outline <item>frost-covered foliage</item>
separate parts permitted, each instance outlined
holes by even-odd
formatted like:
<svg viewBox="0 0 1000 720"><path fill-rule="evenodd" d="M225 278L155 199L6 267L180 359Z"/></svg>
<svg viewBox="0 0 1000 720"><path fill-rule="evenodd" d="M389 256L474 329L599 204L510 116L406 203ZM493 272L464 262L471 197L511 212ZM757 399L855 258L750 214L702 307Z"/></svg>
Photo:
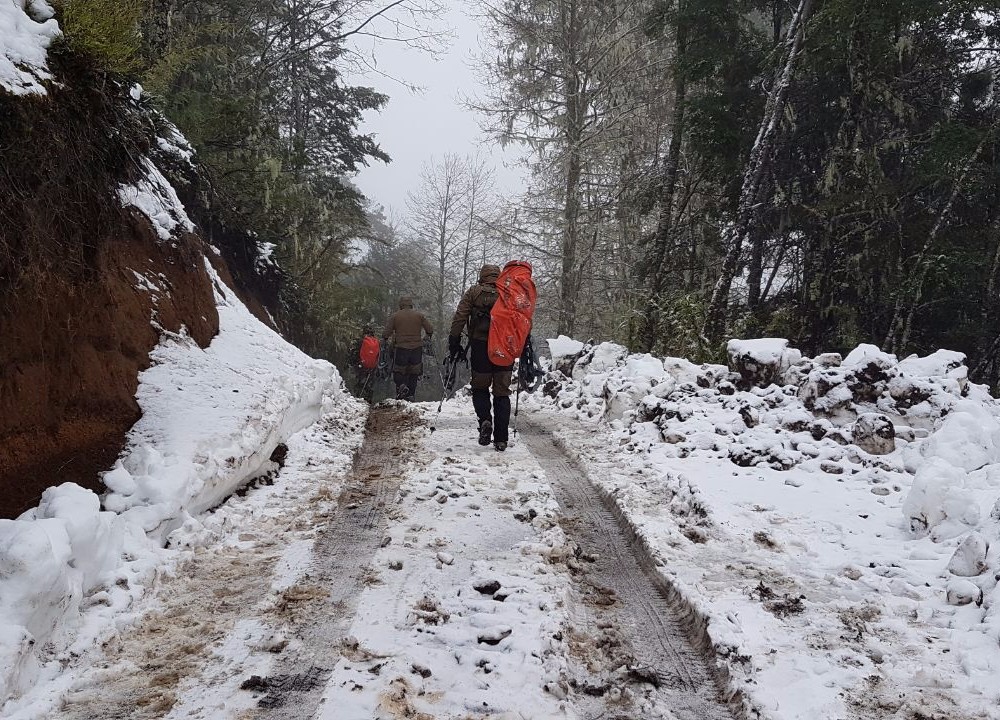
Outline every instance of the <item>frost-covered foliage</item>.
<svg viewBox="0 0 1000 720"><path fill-rule="evenodd" d="M51 79L47 64L47 50L51 42L61 34L52 9L44 0L4 0L0 5L0 92L5 91L17 95L46 94L42 82Z"/></svg>
<svg viewBox="0 0 1000 720"><path fill-rule="evenodd" d="M629 353L614 344L579 347L562 340L553 344L553 367L542 392L557 409L608 428L621 455L596 471L647 541L664 553L664 564L682 581L684 592L708 610L719 651L751 659L746 693L764 699L775 718L844 716L845 702L885 702L884 710L948 708L951 718L1000 717L1000 589L1000 405L983 386L969 383L963 354L943 350L902 360L863 344L843 358L835 353L803 358L782 339L731 342L731 367ZM690 487L706 517L694 530L673 511L675 492L682 484ZM802 597L803 622L775 616L772 583ZM844 626L861 623L858 638L844 634ZM885 693L870 688L869 677L877 677ZM583 451L587 464L601 453ZM638 462L640 475L627 470Z"/></svg>

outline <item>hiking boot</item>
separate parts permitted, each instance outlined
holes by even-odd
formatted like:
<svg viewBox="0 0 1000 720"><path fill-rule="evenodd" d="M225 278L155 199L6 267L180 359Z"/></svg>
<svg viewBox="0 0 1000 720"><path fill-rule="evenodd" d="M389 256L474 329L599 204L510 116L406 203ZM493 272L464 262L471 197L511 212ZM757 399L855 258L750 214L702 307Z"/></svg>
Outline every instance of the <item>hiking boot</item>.
<svg viewBox="0 0 1000 720"><path fill-rule="evenodd" d="M501 452L505 451L507 447L508 443L504 441L498 441L493 444L497 452Z"/></svg>
<svg viewBox="0 0 1000 720"><path fill-rule="evenodd" d="M480 423L478 441L481 446L486 446L490 444L493 429L491 420L485 420Z"/></svg>

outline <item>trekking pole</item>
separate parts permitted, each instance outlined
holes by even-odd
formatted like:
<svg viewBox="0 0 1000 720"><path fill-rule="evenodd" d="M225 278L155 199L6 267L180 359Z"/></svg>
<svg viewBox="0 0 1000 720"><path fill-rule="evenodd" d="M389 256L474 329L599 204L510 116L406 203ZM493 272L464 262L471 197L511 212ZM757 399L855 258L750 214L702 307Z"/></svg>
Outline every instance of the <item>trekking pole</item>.
<svg viewBox="0 0 1000 720"><path fill-rule="evenodd" d="M446 388L445 371L441 361L432 352L432 356L435 359L438 366L439 376L441 384L441 396L437 410L439 414L442 410L447 391Z"/></svg>
<svg viewBox="0 0 1000 720"><path fill-rule="evenodd" d="M517 429L517 422L519 405L520 389L520 381L518 380L516 392L515 405L513 425L513 438L516 440L518 432Z"/></svg>
<svg viewBox="0 0 1000 720"><path fill-rule="evenodd" d="M442 383L442 394L437 413L441 412L444 400L447 399L447 394L454 389L455 382L457 375L457 366L459 358L450 354L444 361L443 368L439 361L439 369L443 372L441 373Z"/></svg>

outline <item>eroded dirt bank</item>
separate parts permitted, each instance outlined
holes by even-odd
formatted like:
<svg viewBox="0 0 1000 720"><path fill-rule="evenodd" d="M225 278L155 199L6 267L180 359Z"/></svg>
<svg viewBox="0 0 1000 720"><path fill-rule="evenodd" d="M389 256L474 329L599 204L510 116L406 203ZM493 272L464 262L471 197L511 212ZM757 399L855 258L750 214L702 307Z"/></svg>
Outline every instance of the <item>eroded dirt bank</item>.
<svg viewBox="0 0 1000 720"><path fill-rule="evenodd" d="M218 330L218 319L210 282L204 269L201 240L191 234L168 243L159 241L146 219L136 217L116 236L99 243L91 268L85 273L62 272L39 265L24 269L15 285L0 291L0 489L0 517L14 517L35 504L45 487L70 481L98 491L98 473L111 467L122 448L127 432L141 414L135 398L139 372L149 365L148 356L162 331L177 332L183 328L202 346L206 346Z"/></svg>

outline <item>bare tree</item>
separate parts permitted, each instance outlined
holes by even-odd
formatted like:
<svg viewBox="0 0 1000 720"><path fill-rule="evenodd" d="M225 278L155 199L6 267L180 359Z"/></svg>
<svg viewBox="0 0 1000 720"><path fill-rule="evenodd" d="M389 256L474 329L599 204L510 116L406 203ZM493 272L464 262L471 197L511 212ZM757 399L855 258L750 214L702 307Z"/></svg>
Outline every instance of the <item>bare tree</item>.
<svg viewBox="0 0 1000 720"><path fill-rule="evenodd" d="M489 224L490 209L494 207L496 202L493 170L489 168L480 156L466 157L465 166L465 192L466 198L465 239L462 256L461 282L459 288L466 288L475 276L475 264L481 254L482 264L486 264L487 246L487 236L485 231Z"/></svg>
<svg viewBox="0 0 1000 720"><path fill-rule="evenodd" d="M451 278L455 263L461 260L465 245L465 238L463 222L466 217L469 191L466 160L456 155L448 154L440 161L432 161L423 167L418 188L407 197L408 218L405 225L415 238L433 259L436 272L435 285L435 329L437 338L443 337L446 299L450 300Z"/></svg>

